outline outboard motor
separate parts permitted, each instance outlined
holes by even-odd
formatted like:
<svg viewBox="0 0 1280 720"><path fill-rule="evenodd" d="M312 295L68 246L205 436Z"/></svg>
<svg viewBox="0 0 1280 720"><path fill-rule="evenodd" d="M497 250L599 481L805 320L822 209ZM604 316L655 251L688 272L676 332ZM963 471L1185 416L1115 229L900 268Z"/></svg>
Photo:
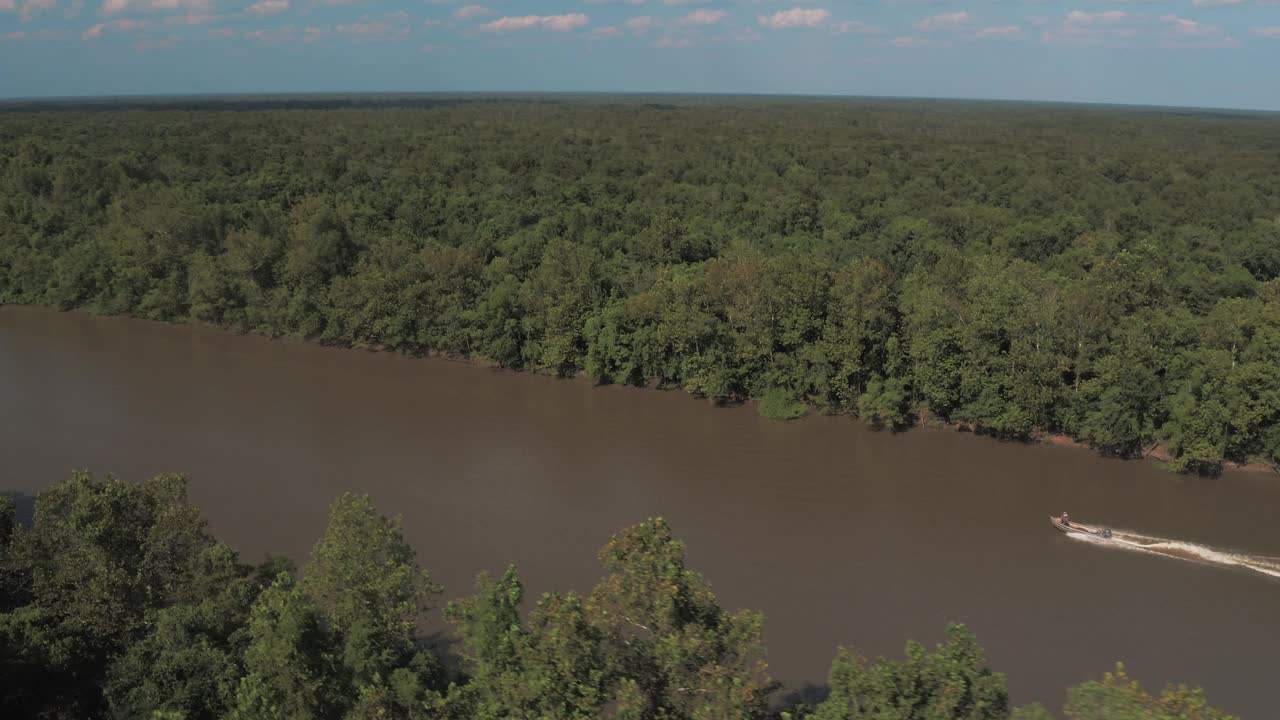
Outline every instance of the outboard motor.
<svg viewBox="0 0 1280 720"><path fill-rule="evenodd" d="M1107 539L1110 539L1112 536L1112 531L1109 529L1103 529L1102 536Z"/></svg>

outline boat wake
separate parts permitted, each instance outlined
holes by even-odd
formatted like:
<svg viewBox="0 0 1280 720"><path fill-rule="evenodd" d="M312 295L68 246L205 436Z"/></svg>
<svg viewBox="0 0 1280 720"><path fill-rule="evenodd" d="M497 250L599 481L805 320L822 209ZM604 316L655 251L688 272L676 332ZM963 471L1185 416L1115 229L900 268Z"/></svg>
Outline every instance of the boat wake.
<svg viewBox="0 0 1280 720"><path fill-rule="evenodd" d="M1070 533L1067 537L1107 547L1158 555L1200 564L1242 568L1280 579L1280 557L1273 557L1244 554L1177 540L1149 536L1130 531L1114 529L1110 538L1080 533Z"/></svg>

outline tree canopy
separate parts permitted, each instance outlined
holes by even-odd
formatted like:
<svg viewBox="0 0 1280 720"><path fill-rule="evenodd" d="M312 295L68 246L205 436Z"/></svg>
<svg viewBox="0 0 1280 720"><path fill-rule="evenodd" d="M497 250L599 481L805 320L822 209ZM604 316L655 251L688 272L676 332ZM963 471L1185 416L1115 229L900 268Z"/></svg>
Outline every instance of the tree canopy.
<svg viewBox="0 0 1280 720"><path fill-rule="evenodd" d="M345 495L334 501L325 532L299 578L290 562L273 557L253 566L208 535L179 475L165 475L137 484L79 473L39 494L31 526L0 523L0 581L0 716L16 718L194 720L774 720L1052 720L1040 705L1010 710L1005 676L990 669L972 631L955 624L934 652L909 641L904 661L866 661L851 649L840 648L830 672L830 697L815 706L780 707L765 659L762 615L748 610L730 611L720 607L707 580L687 566L685 548L663 519L651 519L618 532L599 553L604 575L587 596L551 591L526 606L523 585L514 566L496 578L481 573L474 594L447 603L443 613L456 639L461 665L447 667L418 632L438 591L401 535L399 521L379 514L367 497ZM1145 692L1121 669L1069 690L1064 720L1233 720L1208 705L1203 691L1173 685L1157 698ZM12 514L12 504L0 504L0 521Z"/></svg>
<svg viewBox="0 0 1280 720"><path fill-rule="evenodd" d="M1280 462L1280 180L1280 119L1263 114L922 101L711 98L413 98L376 97L325 101L200 101L10 106L0 118L0 303L35 303L160 319L206 321L239 330L419 353L453 353L514 368L588 376L597 381L677 387L717 400L759 399L766 415L791 418L807 410L856 414L895 430L930 417L1013 439L1060 432L1114 456L1137 456L1162 444L1176 469L1213 474L1225 460Z"/></svg>

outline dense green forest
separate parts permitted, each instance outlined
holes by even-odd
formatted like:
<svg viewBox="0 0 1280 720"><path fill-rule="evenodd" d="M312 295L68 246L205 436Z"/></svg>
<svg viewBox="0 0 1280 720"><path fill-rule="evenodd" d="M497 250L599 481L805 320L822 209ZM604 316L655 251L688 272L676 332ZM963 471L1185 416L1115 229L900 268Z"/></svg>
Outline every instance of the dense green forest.
<svg viewBox="0 0 1280 720"><path fill-rule="evenodd" d="M684 546L660 518L621 531L599 552L603 576L590 594L550 593L527 604L514 566L498 578L480 574L475 593L442 608L455 644L428 643L419 632L441 590L418 564L396 521L380 515L366 497L346 495L333 502L327 528L301 573L283 558L246 565L231 548L211 538L179 475L164 475L136 484L76 473L40 494L22 519L11 496L0 497L0 716L10 718L157 720L317 720L332 719L533 720L1050 720L1055 716L1039 705L1010 710L1005 678L987 667L978 641L966 627L954 624L934 651L908 642L904 660L867 660L842 647L831 666L829 696L817 704L779 707L766 663L760 613L721 609L706 580L686 566ZM1207 705L1204 692L1177 685L1151 696L1119 670L1068 690L1062 716L1070 720L1231 720Z"/></svg>
<svg viewBox="0 0 1280 720"><path fill-rule="evenodd" d="M720 402L757 398L764 414L851 413L895 429L926 420L954 423L1010 439L1066 434L1110 455L1137 456L1160 444L1175 469L1213 474L1228 460L1280 463L1280 120L1265 114L948 102L548 96L540 98L262 99L8 106L0 119L0 303L34 303L167 320L196 320L248 331L410 352L462 354L501 366L588 376L600 382L679 387Z"/></svg>

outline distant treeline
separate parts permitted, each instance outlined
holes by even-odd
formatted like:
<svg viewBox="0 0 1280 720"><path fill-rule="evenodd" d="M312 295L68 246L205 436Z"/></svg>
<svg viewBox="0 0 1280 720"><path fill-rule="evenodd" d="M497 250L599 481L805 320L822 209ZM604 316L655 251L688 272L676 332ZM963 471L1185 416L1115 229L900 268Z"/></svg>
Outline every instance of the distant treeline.
<svg viewBox="0 0 1280 720"><path fill-rule="evenodd" d="M599 553L605 576L589 594L548 593L527 606L514 566L498 578L480 575L474 595L448 603L443 613L456 639L456 657L444 657L416 633L440 589L418 565L397 521L379 515L366 497L342 496L331 507L328 525L301 574L285 559L247 564L210 536L179 475L166 475L136 485L77 473L39 495L30 522L18 525L12 497L0 499L0 717L59 720L917 720L1052 720L1040 704L1010 711L1005 677L987 668L982 649L966 627L954 624L935 651L908 642L904 661L868 660L840 648L831 667L829 698L780 710L772 700L779 685L768 676L760 613L721 609L705 579L687 567L684 546L660 518L619 532ZM1158 697L1147 694L1120 669L1069 690L1064 711L1067 720L1232 720L1207 705L1203 691L1172 685Z"/></svg>
<svg viewBox="0 0 1280 720"><path fill-rule="evenodd" d="M1212 473L1226 460L1280 462L1280 117L956 102L641 98L423 99L426 106L334 109L221 112L165 109L3 113L0 125L0 303L35 303L168 320L195 319L241 330L404 351L460 353L508 367L587 375L598 381L677 387L717 400L760 399L765 414L853 413L894 429L935 418L1011 439L1061 432L1114 456L1136 456L1161 443L1176 469Z"/></svg>
<svg viewBox="0 0 1280 720"><path fill-rule="evenodd" d="M427 109L450 105L498 103L513 100L528 103L549 103L564 102L570 95L556 99L552 96L524 95L490 96L470 94L398 94L376 95L322 94L248 95L221 94L217 95L167 96L118 96L41 99L0 99L0 112L82 112L161 111L221 112L281 110L389 109Z"/></svg>

